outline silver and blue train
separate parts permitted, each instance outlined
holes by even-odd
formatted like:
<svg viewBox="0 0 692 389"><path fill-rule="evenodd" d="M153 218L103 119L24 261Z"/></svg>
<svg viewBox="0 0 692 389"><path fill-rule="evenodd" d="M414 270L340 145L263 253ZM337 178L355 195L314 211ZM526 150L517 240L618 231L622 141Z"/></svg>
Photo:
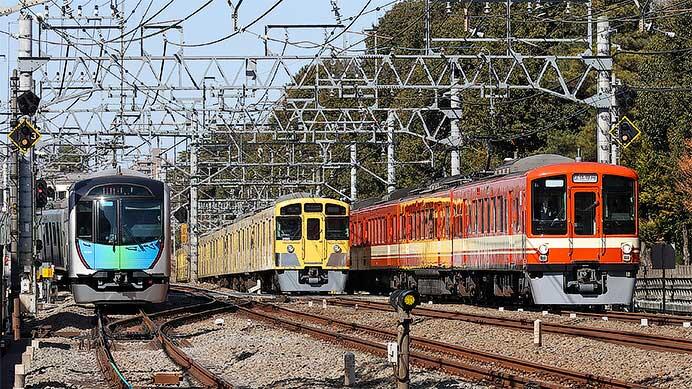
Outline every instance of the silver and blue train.
<svg viewBox="0 0 692 389"><path fill-rule="evenodd" d="M94 174L73 184L69 189L65 228L67 232L67 274L76 303L112 304L133 303L156 303L165 301L169 287L171 247L169 189L164 182L149 178L137 172L121 169L117 169Z"/></svg>

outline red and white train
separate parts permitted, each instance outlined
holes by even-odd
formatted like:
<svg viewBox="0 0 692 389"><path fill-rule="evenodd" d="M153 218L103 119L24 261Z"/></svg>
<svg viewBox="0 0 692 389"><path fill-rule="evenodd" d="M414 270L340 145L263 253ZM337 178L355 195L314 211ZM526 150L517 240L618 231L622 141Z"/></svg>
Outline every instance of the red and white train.
<svg viewBox="0 0 692 389"><path fill-rule="evenodd" d="M351 242L351 289L368 290L411 287L426 295L455 295L483 301L498 297L531 300L538 305L585 305L630 304L632 298L639 261L639 246L637 216L637 173L623 166L581 162L555 155L538 155L508 162L493 175L479 180L463 180L455 176L430 188L392 193L385 199L367 200L353 206L350 220Z"/></svg>

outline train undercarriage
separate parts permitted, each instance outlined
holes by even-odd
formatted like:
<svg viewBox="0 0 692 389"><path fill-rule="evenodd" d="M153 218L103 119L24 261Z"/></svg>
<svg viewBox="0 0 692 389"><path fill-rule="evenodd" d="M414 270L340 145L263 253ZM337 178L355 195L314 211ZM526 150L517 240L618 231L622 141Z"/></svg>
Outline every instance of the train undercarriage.
<svg viewBox="0 0 692 389"><path fill-rule="evenodd" d="M561 268L496 270L466 270L432 269L359 271L352 272L349 279L349 291L364 291L380 294L396 289L410 288L416 289L424 296L453 298L481 304L495 304L578 305L630 305L634 288L636 268L631 266L607 267L594 264L569 265Z"/></svg>

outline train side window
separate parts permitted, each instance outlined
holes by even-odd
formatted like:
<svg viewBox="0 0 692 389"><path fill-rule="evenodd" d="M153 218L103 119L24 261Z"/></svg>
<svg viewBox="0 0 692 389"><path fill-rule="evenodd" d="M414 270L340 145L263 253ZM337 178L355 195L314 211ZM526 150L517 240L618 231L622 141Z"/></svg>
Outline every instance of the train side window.
<svg viewBox="0 0 692 389"><path fill-rule="evenodd" d="M485 211L486 229L485 233L490 233L491 231L491 221L492 223L491 214L491 206L490 208L491 203L490 198L486 198L485 201Z"/></svg>
<svg viewBox="0 0 692 389"><path fill-rule="evenodd" d="M506 203L505 199L503 196L499 197L500 201L500 231L504 233L506 229L505 230L506 222Z"/></svg>
<svg viewBox="0 0 692 389"><path fill-rule="evenodd" d="M513 203L514 223L514 231L515 233L519 231L519 210L518 199L519 198L515 197Z"/></svg>
<svg viewBox="0 0 692 389"><path fill-rule="evenodd" d="M93 220L92 216L93 212L93 204L90 200L89 202L81 202L77 203L76 218L77 234L77 238L82 240L89 241L89 242L93 241Z"/></svg>
<svg viewBox="0 0 692 389"><path fill-rule="evenodd" d="M482 234L485 233L486 217L486 208L485 199L481 199L479 200L480 210L480 228L479 232Z"/></svg>

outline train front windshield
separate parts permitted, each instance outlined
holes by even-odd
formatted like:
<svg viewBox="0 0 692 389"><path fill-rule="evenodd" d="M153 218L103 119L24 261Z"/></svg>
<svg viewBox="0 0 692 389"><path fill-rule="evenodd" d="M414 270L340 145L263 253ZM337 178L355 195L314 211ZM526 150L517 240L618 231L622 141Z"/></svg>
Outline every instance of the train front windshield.
<svg viewBox="0 0 692 389"><path fill-rule="evenodd" d="M634 180L629 178L609 175L603 176L603 227L606 235L634 234L636 230L635 199L635 187Z"/></svg>
<svg viewBox="0 0 692 389"><path fill-rule="evenodd" d="M163 201L156 199L126 198L110 197L97 200L86 200L78 203L76 208L76 226L78 246L78 250L83 260L88 267L94 269L146 269L152 267L162 250L164 238L163 219Z"/></svg>
<svg viewBox="0 0 692 389"><path fill-rule="evenodd" d="M123 245L129 245L155 242L161 240L163 236L162 221L162 202L154 200L123 199L121 205L121 217L122 235L121 240Z"/></svg>
<svg viewBox="0 0 692 389"><path fill-rule="evenodd" d="M349 240L349 224L348 217L339 217L329 216L325 218L326 232L326 240Z"/></svg>
<svg viewBox="0 0 692 389"><path fill-rule="evenodd" d="M564 176L560 176L534 180L532 186L532 226L533 234L538 235L562 235L567 233L566 210L566 181Z"/></svg>

